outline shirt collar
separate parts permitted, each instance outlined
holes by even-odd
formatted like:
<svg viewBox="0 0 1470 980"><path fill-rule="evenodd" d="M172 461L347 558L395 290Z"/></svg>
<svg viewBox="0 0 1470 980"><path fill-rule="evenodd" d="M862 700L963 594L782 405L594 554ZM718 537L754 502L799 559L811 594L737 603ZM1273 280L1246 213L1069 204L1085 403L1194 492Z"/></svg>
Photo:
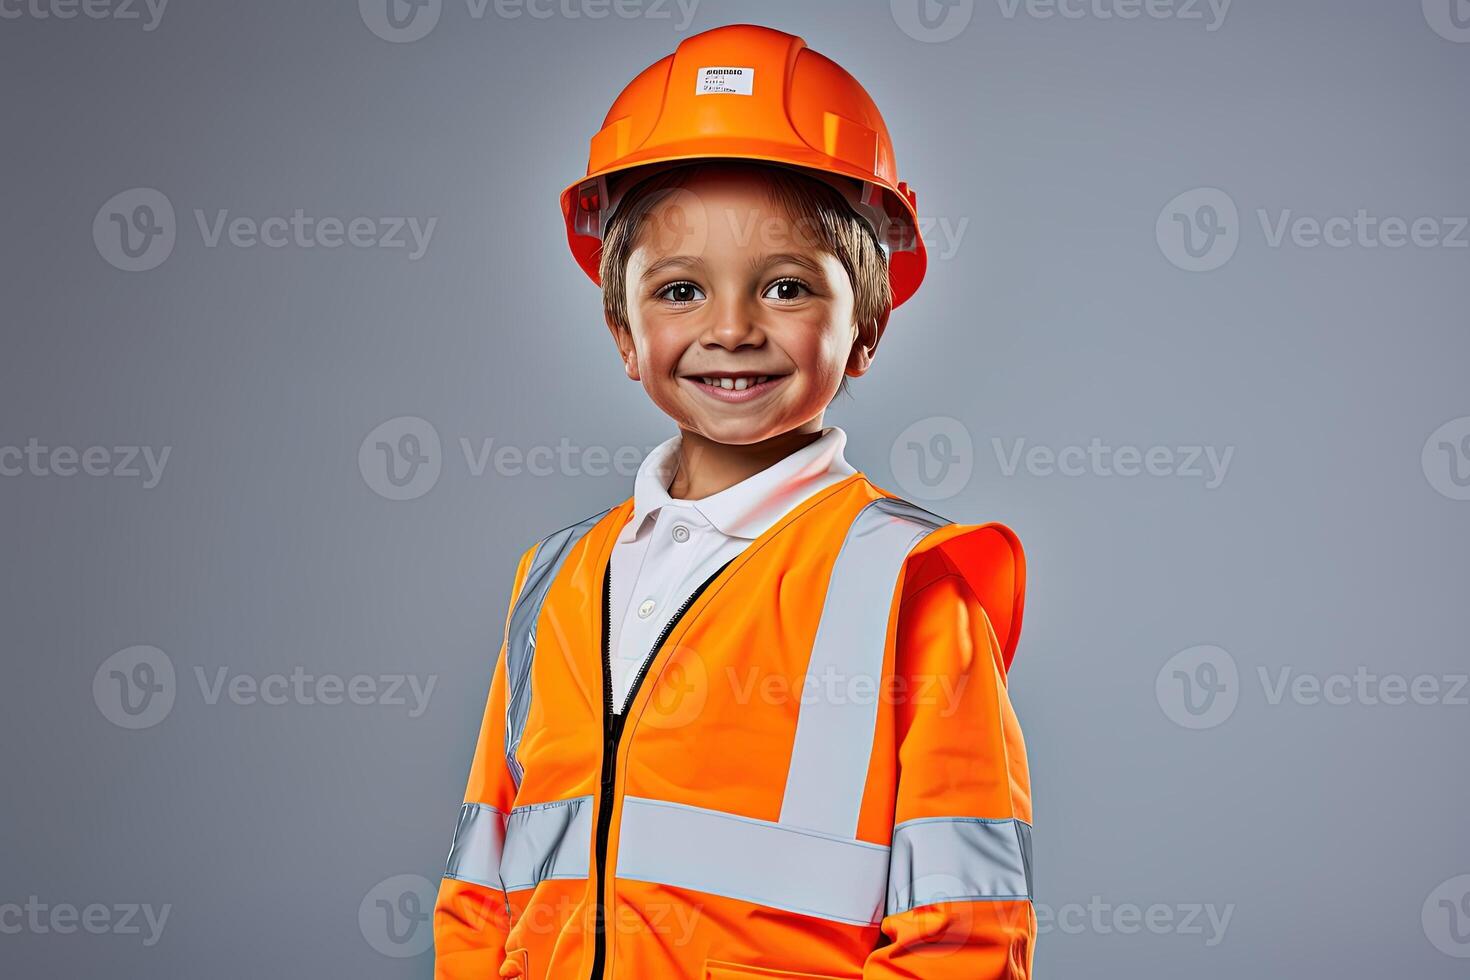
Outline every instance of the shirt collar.
<svg viewBox="0 0 1470 980"><path fill-rule="evenodd" d="M839 426L824 427L819 438L755 474L719 492L697 500L683 500L670 497L668 490L677 466L682 434L677 434L654 448L641 464L635 478L633 515L618 534L618 541L633 541L646 518L665 505L692 507L723 535L754 540L809 495L857 472L843 457L847 435Z"/></svg>

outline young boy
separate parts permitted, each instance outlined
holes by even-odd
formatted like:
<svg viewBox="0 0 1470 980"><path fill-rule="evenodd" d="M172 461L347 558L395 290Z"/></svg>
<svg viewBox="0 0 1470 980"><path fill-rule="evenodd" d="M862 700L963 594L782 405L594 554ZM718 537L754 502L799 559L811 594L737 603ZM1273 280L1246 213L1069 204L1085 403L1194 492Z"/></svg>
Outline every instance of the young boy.
<svg viewBox="0 0 1470 980"><path fill-rule="evenodd" d="M879 488L843 460L846 433L821 421L840 384L868 371L892 308L913 293L925 270L912 192L896 181L891 143L876 108L851 76L789 34L743 24L694 35L626 87L593 142L588 174L562 196L570 244L581 266L603 286L606 319L626 372L679 427L639 468L632 498L542 539L523 552L469 781L435 910L436 978L807 979L1030 978L1036 923L1032 907L1029 782L1022 737L1005 689L1020 623L1025 570L1017 539L1001 525L956 525Z"/></svg>

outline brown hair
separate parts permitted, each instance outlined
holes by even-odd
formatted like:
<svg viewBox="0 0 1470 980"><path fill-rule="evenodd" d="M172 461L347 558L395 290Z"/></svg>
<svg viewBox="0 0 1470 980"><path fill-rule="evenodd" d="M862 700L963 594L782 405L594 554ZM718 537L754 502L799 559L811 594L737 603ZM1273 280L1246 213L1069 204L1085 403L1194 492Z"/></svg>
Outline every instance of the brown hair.
<svg viewBox="0 0 1470 980"><path fill-rule="evenodd" d="M834 255L846 270L854 295L854 320L859 325L875 323L893 304L886 259L870 226L852 209L837 188L790 168L743 161L718 161L689 164L657 172L636 184L626 193L603 233L599 272L605 310L614 324L625 330L629 328L626 275L627 264L651 212L669 192L687 185L696 175L719 168L737 168L756 174L765 184L771 200L791 218L803 242ZM848 378L844 375L837 394L848 392Z"/></svg>

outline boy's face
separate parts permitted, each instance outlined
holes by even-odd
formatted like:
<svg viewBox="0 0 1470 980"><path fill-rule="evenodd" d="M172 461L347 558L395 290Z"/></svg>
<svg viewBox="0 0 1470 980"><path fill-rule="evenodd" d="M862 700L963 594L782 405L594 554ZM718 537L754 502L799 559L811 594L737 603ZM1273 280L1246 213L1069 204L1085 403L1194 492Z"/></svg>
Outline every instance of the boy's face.
<svg viewBox="0 0 1470 980"><path fill-rule="evenodd" d="M641 381L654 403L683 428L723 444L752 444L819 421L844 376L865 374L884 323L855 326L853 289L842 263L772 201L758 175L734 170L698 174L686 186L666 192L643 222L626 271L629 331L610 323L630 379Z"/></svg>

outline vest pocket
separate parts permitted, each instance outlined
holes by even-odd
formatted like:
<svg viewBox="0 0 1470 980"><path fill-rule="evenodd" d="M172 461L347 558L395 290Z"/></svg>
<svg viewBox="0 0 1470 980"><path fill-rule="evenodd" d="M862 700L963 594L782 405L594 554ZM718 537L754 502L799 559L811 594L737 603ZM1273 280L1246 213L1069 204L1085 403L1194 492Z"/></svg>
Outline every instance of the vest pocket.
<svg viewBox="0 0 1470 980"><path fill-rule="evenodd" d="M828 974L819 974L750 966L732 962L705 959L702 980L849 980L849 978Z"/></svg>

